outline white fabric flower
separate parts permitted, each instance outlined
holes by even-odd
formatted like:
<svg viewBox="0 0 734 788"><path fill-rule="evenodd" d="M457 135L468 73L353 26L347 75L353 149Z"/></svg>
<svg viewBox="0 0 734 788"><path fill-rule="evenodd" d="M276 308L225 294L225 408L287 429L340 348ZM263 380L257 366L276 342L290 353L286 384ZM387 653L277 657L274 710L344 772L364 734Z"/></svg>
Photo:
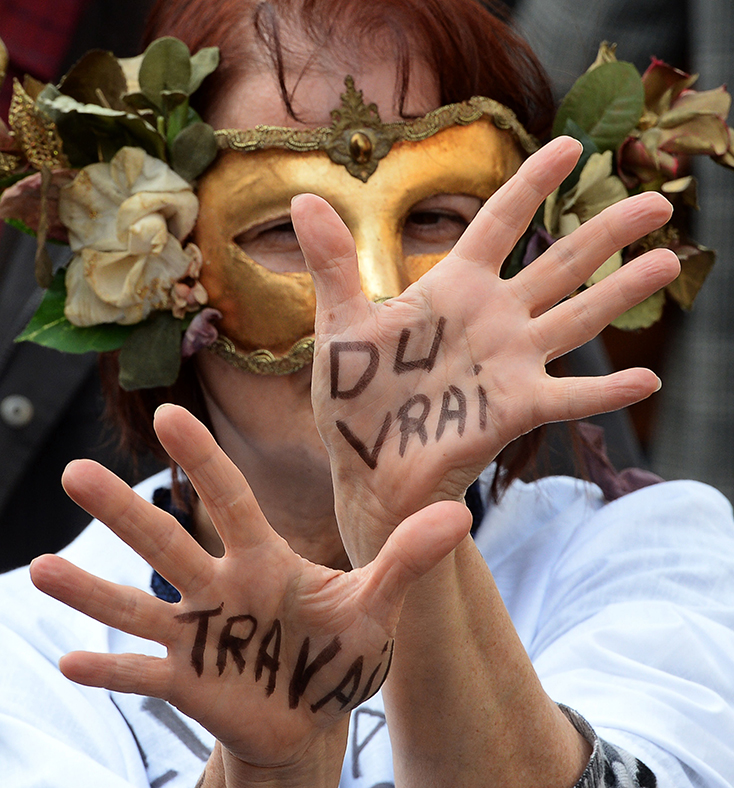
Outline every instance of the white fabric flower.
<svg viewBox="0 0 734 788"><path fill-rule="evenodd" d="M69 231L70 247L75 253L66 273L67 297L65 315L73 325L87 326L110 322L133 324L141 321L153 310L171 309L173 305L172 288L177 281L187 274L199 250L180 245L193 228L198 212L198 201L189 184L174 172L162 161L147 154L140 148L125 147L121 149L109 163L98 163L85 167L71 184L62 190L59 207L60 218Z"/></svg>

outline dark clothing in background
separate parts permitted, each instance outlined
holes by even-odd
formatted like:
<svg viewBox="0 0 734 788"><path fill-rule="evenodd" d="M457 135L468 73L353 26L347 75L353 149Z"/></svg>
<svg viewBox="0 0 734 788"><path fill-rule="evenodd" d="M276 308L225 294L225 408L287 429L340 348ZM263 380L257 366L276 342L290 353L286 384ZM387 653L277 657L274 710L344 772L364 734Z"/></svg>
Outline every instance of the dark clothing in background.
<svg viewBox="0 0 734 788"><path fill-rule="evenodd" d="M95 354L69 355L28 343L13 342L32 315L42 295L33 278L35 240L4 225L0 231L0 571L22 565L40 553L60 549L82 530L91 518L65 495L59 480L66 463L81 456L97 459L131 482L147 476L160 466L145 459L136 475L130 462L116 451L114 438L102 423L103 404L98 379ZM139 40L149 0L0 0L0 35L8 49L11 63L2 98L8 97L13 75L20 78L27 72L44 81L55 81L86 51L94 47L112 51L120 57L139 54ZM70 255L67 247L48 245L55 262L62 264Z"/></svg>

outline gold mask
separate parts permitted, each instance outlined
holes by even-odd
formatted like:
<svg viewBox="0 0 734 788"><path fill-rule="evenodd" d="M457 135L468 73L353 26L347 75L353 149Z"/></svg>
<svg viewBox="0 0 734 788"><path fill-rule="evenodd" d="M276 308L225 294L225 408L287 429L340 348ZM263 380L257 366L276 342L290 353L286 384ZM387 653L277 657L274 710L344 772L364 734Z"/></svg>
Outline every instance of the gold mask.
<svg viewBox="0 0 734 788"><path fill-rule="evenodd" d="M382 300L399 294L448 253L404 254L402 236L406 220L415 205L436 195L466 195L484 201L510 178L534 143L507 109L485 98L443 107L416 121L382 125L375 106L365 107L348 79L344 107L351 101L351 111L334 111L335 123L331 129L269 129L217 132L225 150L199 183L200 214L194 236L206 262L200 278L209 295L209 305L221 311L220 336L212 349L240 368L266 374L285 374L299 369L312 359L315 301L312 280L306 271L274 272L251 257L234 241L251 229L288 215L291 198L300 193L313 193L326 199L340 215L355 239L363 290L369 299Z"/></svg>

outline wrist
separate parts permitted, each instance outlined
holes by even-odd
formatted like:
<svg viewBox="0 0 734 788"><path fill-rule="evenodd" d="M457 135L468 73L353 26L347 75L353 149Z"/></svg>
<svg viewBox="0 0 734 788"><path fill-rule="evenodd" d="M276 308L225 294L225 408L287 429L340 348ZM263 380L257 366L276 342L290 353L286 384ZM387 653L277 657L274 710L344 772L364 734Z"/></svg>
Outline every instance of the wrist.
<svg viewBox="0 0 734 788"><path fill-rule="evenodd" d="M339 783L345 750L348 727L348 717L344 722L333 726L316 737L300 757L287 763L265 766L244 762L218 741L195 788L302 788L306 786L317 788L336 788Z"/></svg>
<svg viewBox="0 0 734 788"><path fill-rule="evenodd" d="M441 485L423 489L399 473L381 479L377 488L348 467L342 469L332 459L332 477L334 481L335 500L334 505L341 538L353 567L364 566L375 558L395 529L408 517L429 505L441 501L458 501L463 502L465 487L460 485Z"/></svg>

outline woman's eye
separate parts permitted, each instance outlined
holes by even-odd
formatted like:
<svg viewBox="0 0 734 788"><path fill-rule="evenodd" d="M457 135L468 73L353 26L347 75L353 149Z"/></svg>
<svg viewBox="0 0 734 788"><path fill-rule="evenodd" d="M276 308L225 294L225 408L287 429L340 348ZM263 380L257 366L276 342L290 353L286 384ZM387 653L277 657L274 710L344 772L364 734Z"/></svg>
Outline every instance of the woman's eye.
<svg viewBox="0 0 734 788"><path fill-rule="evenodd" d="M438 253L450 250L457 241L481 207L481 199L464 195L439 195L417 203L407 217L403 229L403 251L405 255Z"/></svg>
<svg viewBox="0 0 734 788"><path fill-rule="evenodd" d="M300 247L291 221L286 218L274 220L251 228L234 238L234 242L251 258L268 269L278 273L287 272L305 271L306 267Z"/></svg>

